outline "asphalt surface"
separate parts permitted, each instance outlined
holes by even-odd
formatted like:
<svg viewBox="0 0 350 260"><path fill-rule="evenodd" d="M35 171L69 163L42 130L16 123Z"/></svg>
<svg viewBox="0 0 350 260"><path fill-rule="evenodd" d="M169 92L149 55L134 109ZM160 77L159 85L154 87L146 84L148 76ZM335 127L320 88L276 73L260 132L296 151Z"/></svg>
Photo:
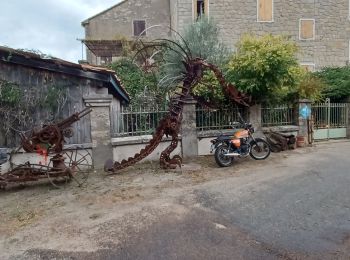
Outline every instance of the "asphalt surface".
<svg viewBox="0 0 350 260"><path fill-rule="evenodd" d="M308 256L319 255L331 259L338 258L350 259L350 251L338 254L340 247L350 247L350 142L342 143L320 144L318 150L288 159L277 165L267 165L256 170L262 175L275 175L276 179L272 180L257 179L254 183L243 182L243 187L236 188L231 181L224 181L215 185L209 184L204 188L197 191L198 196L205 206L214 210L229 219L231 223L246 231L260 241L287 252L299 252ZM322 255L332 252L329 256Z"/></svg>
<svg viewBox="0 0 350 260"><path fill-rule="evenodd" d="M177 207L182 207L186 214L161 216L151 226L141 230L130 229L129 238L116 246L108 245L103 249L93 252L62 252L36 249L25 253L27 258L48 259L209 259L350 259L350 141L317 144L316 148L302 149L286 155L283 159L254 163L246 163L246 167L237 170L237 175L209 181L195 186L191 189L184 189L183 194L177 198ZM234 171L234 167L228 170Z"/></svg>

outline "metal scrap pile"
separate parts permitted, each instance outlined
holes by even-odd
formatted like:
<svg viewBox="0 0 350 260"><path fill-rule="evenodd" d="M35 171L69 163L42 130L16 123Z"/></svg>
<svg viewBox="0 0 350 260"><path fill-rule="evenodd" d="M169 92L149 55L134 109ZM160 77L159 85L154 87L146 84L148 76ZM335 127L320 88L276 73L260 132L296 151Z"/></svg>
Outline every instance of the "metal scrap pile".
<svg viewBox="0 0 350 260"><path fill-rule="evenodd" d="M274 132L270 132L266 134L266 139L270 146L272 152L278 152L287 150L291 149L295 149L296 139L294 135L280 134L282 133Z"/></svg>

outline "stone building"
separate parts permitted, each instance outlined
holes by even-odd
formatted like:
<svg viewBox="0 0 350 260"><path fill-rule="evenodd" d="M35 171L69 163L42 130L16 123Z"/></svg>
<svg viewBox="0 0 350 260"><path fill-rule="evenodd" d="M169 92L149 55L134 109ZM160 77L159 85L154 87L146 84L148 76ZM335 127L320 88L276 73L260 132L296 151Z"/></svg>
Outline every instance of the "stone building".
<svg viewBox="0 0 350 260"><path fill-rule="evenodd" d="M149 39L169 37L172 33L171 28L181 33L187 25L191 23L199 16L204 14L215 20L220 28L223 41L232 48L244 33L251 33L259 35L269 33L286 35L295 41L300 47L299 59L301 64L311 71L326 66L343 66L349 63L350 55L349 49L350 39L350 0L248 0L244 1L232 0L126 0L82 22L86 37L84 41L87 47L87 59L89 63L102 65L111 61L122 54L122 39L133 40L142 33L141 38ZM162 25L145 32L142 30L153 25Z"/></svg>

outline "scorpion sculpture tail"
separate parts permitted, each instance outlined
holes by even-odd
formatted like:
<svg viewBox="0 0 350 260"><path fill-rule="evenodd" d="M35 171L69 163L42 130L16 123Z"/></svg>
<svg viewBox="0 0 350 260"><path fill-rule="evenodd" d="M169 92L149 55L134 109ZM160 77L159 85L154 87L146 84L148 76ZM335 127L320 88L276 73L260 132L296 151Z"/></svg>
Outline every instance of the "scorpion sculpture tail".
<svg viewBox="0 0 350 260"><path fill-rule="evenodd" d="M160 164L162 168L176 168L176 166L181 166L182 160L180 156L176 155L172 158L170 158L171 151L174 151L178 144L178 135L180 131L183 107L184 103L186 103L186 98L190 95L192 87L196 85L201 78L204 69L209 69L213 71L223 88L225 94L233 101L248 107L249 98L241 93L231 84L226 82L220 70L214 65L206 62L201 59L194 59L189 63L184 64L186 68L187 73L179 92L175 93L170 102L168 114L161 120L150 142L147 146L134 156L120 162L114 162L111 160L106 161L104 169L108 172L113 173L132 165L143 159L153 152L162 140L163 135L169 136L173 137L171 143L160 155Z"/></svg>
<svg viewBox="0 0 350 260"><path fill-rule="evenodd" d="M205 67L211 70L215 75L218 80L224 91L224 94L233 101L244 106L249 106L249 103L251 103L251 97L243 94L242 92L238 91L238 89L232 84L226 81L222 73L218 67L210 63L208 63L202 60L197 61L204 67Z"/></svg>

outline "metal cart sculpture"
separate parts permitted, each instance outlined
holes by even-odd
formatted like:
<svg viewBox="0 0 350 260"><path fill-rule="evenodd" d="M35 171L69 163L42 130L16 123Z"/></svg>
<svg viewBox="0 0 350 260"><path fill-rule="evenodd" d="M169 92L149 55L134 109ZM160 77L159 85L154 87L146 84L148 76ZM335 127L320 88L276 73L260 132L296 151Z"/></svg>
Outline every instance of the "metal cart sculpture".
<svg viewBox="0 0 350 260"><path fill-rule="evenodd" d="M21 147L25 152L32 153L36 153L43 158L44 163L35 164L28 162L15 166L11 166L9 171L0 175L0 189L5 187L10 183L22 183L38 181L44 179L48 179L56 188L59 183L73 179L77 182L80 187L87 178L87 170L92 169L91 154L85 150L83 154L78 149L63 151L64 137L69 137L73 136L72 124L78 121L92 111L89 107L55 124L44 125L42 129L38 131L33 130L28 137L21 133ZM48 164L46 160L50 157ZM11 162L11 153L10 155L10 164Z"/></svg>

